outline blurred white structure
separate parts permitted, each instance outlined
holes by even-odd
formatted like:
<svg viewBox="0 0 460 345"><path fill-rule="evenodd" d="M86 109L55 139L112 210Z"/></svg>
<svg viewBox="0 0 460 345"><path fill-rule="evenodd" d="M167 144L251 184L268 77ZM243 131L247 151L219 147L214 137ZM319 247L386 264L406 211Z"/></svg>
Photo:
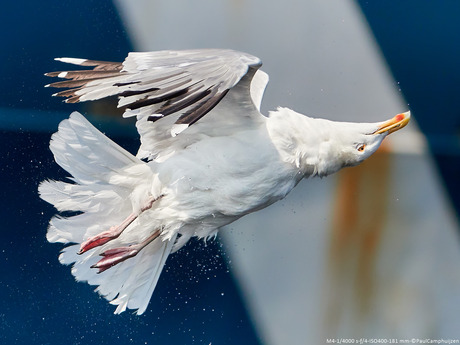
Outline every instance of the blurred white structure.
<svg viewBox="0 0 460 345"><path fill-rule="evenodd" d="M416 125L414 121L404 130L392 135L387 148L359 167L346 170L327 179L303 181L286 199L260 212L247 216L220 232L232 261L231 267L239 283L260 336L266 344L322 344L329 338L341 337L374 338L460 338L460 252L456 219ZM248 52L264 59L263 70L270 74L270 81L262 107L265 112L281 104L308 115L346 121L380 121L407 110L397 82L392 79L364 18L352 0L267 2L262 0L212 1L208 0L115 0L137 50L205 48L231 48Z"/></svg>

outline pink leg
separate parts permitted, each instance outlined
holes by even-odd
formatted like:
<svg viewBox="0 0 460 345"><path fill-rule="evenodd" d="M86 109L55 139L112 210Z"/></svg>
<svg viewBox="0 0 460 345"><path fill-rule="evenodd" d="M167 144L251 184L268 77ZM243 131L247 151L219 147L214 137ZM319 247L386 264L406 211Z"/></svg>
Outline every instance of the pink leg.
<svg viewBox="0 0 460 345"><path fill-rule="evenodd" d="M118 237L138 216L134 214L130 214L122 223L117 226L113 226L108 230L91 237L81 244L80 248L79 255L91 249L104 244Z"/></svg>
<svg viewBox="0 0 460 345"><path fill-rule="evenodd" d="M99 269L98 273L104 272L106 270L127 259L135 256L147 245L157 238L160 234L160 230L156 230L155 232L142 242L137 244L124 247L115 248L107 250L100 255L104 257L95 264L90 267Z"/></svg>
<svg viewBox="0 0 460 345"><path fill-rule="evenodd" d="M158 198L150 197L142 207L140 213L136 214L133 213L128 216L122 223L117 226L113 226L108 230L89 238L81 244L78 254L82 254L89 250L102 245L120 236L123 231L137 218L139 214L145 211L151 208L154 202L155 202L165 195L160 195Z"/></svg>

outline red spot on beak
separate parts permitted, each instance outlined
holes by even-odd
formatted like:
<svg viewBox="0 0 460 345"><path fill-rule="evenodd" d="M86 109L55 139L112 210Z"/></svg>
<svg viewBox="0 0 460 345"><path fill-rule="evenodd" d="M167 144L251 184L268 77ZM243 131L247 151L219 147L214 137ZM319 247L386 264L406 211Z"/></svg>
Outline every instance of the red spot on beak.
<svg viewBox="0 0 460 345"><path fill-rule="evenodd" d="M400 122L400 121L404 120L405 116L404 114L399 114L395 116L395 120L398 122Z"/></svg>
<svg viewBox="0 0 460 345"><path fill-rule="evenodd" d="M392 119L385 122L382 122L378 128L373 134L380 134L385 133L390 134L406 126L407 124L410 120L410 113L409 111L407 112L398 114L392 118Z"/></svg>

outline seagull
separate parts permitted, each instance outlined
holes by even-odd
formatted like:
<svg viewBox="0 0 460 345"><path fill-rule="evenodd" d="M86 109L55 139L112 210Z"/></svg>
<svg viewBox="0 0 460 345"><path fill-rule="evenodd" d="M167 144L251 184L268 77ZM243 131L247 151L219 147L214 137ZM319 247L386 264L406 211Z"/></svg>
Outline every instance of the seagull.
<svg viewBox="0 0 460 345"><path fill-rule="evenodd" d="M303 178L327 176L343 168L357 165L373 154L386 136L406 126L410 118L410 112L400 113L387 121L374 123L337 122L305 116L290 109L281 107L264 115L259 110L269 76L260 69L262 61L254 56L233 50L202 49L178 51L131 52L122 63L73 58L56 58L61 62L85 67L86 69L46 73L47 76L65 79L45 86L65 89L53 95L65 97L67 103L91 101L117 95L124 117L136 117L136 126L140 136L140 147L135 157L98 130L81 114L74 112L59 124L58 131L51 137L50 148L57 163L71 175L67 181L44 180L39 186L39 196L55 207L59 213L50 220L46 240L67 244L58 258L62 264L73 265L71 272L77 280L97 286L96 291L116 307L116 315L130 308L141 314L145 312L167 257L180 248L193 236L205 239L215 237L218 229L250 213L264 208L284 198Z"/></svg>

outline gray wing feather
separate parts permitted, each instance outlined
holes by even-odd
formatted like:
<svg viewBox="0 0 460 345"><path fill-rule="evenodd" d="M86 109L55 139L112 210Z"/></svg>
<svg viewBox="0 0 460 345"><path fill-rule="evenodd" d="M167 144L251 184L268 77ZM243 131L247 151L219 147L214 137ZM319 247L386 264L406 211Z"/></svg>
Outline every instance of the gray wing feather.
<svg viewBox="0 0 460 345"><path fill-rule="evenodd" d="M70 80L46 85L54 87L72 88L57 93L56 96L68 97L66 102L79 102L99 99L110 96L119 96L119 107L126 107L124 117L134 116L141 117L148 116L148 121L154 121L173 114L178 114L175 124L190 126L201 118L216 106L235 85L252 69L257 70L262 64L260 59L251 55L231 50L207 49L201 50L167 51L130 53L123 63L105 62L81 59L63 58L57 60L69 63L85 66L95 66L90 70L47 73L48 76L65 78Z"/></svg>

